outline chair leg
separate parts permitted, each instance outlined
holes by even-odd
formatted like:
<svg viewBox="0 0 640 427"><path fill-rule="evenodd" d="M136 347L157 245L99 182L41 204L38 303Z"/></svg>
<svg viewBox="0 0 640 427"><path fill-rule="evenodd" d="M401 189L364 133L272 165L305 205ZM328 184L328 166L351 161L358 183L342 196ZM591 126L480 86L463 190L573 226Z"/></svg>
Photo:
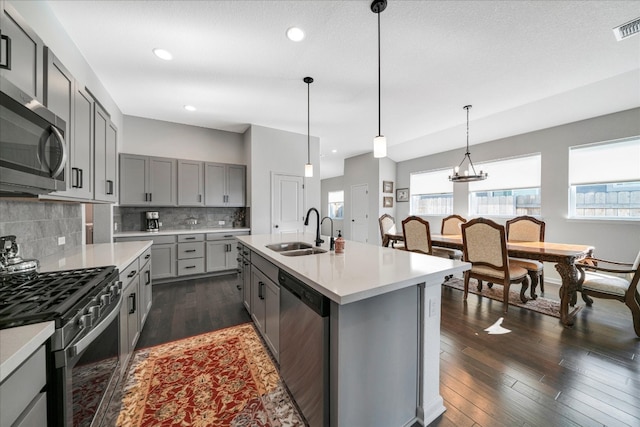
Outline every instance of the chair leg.
<svg viewBox="0 0 640 427"><path fill-rule="evenodd" d="M581 292L581 296L583 300L587 306L591 307L593 303L593 299L590 296L583 292ZM575 304L576 303L572 304L575 305Z"/></svg>
<svg viewBox="0 0 640 427"><path fill-rule="evenodd" d="M503 286L503 309L504 313L507 313L508 309L509 293L509 289L510 283L506 282Z"/></svg>
<svg viewBox="0 0 640 427"><path fill-rule="evenodd" d="M469 285L470 275L468 271L465 271L464 274L464 295L463 299L466 300L468 295Z"/></svg>
<svg viewBox="0 0 640 427"><path fill-rule="evenodd" d="M540 274L539 281L540 291L544 296L544 270L542 270Z"/></svg>
<svg viewBox="0 0 640 427"><path fill-rule="evenodd" d="M530 295L531 299L536 299L538 295L535 292L537 286L539 282L539 274L537 270L529 270L528 274L531 280L531 282Z"/></svg>
<svg viewBox="0 0 640 427"><path fill-rule="evenodd" d="M478 283L477 288L478 292L482 292L483 284L482 280L477 280Z"/></svg>
<svg viewBox="0 0 640 427"><path fill-rule="evenodd" d="M640 337L640 296L636 293L633 299L629 298L625 303L629 308L631 310L633 322L634 330L637 336Z"/></svg>
<svg viewBox="0 0 640 427"><path fill-rule="evenodd" d="M522 303L526 303L528 300L525 294L527 289L529 286L529 275L525 275L521 285L520 298L522 302Z"/></svg>

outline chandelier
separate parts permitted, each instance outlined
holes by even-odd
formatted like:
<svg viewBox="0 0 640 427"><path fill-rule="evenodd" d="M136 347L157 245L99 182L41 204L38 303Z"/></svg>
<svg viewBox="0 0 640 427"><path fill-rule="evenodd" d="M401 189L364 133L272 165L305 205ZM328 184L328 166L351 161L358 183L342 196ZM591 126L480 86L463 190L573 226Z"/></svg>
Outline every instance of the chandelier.
<svg viewBox="0 0 640 427"><path fill-rule="evenodd" d="M469 109L473 106L467 105L463 107L467 112L467 127L466 152L460 164L453 169L453 175L449 175L449 180L453 182L467 182L484 180L488 177L487 173L481 170L477 173L470 156L469 147ZM460 173L462 168L465 172Z"/></svg>

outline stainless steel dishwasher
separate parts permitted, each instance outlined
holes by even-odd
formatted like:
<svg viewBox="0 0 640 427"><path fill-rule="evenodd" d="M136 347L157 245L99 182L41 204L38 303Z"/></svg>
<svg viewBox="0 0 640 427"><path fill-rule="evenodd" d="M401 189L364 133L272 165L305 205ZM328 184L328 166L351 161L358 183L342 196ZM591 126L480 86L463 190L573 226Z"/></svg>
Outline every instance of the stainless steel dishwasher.
<svg viewBox="0 0 640 427"><path fill-rule="evenodd" d="M329 425L329 348L329 299L284 271L279 270L280 294L280 372L283 379L307 421L310 427L323 427Z"/></svg>

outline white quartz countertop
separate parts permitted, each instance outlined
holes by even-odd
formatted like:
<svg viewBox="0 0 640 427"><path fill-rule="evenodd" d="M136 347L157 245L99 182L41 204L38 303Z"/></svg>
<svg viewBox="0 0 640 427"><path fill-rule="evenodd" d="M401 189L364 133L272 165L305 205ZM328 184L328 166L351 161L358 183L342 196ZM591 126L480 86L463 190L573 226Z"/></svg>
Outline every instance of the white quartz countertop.
<svg viewBox="0 0 640 427"><path fill-rule="evenodd" d="M40 267L39 271L45 272L97 267L114 265L121 271L142 254L147 249L152 246L152 241L135 241L131 242L105 243L79 246L61 253L50 256L40 260Z"/></svg>
<svg viewBox="0 0 640 427"><path fill-rule="evenodd" d="M46 322L0 330L0 383L6 380L13 371L17 368L54 333L54 321Z"/></svg>
<svg viewBox="0 0 640 427"><path fill-rule="evenodd" d="M290 257L266 248L267 244L297 241L302 241L314 245L315 235L298 233L281 235L260 235L238 236L239 240L258 253L338 304L347 304L421 283L441 283L446 275L461 273L471 268L469 263L352 241L345 241L345 253L339 254L329 251L329 238L324 236L325 243L320 246L328 252L319 254Z"/></svg>
<svg viewBox="0 0 640 427"><path fill-rule="evenodd" d="M250 228L217 228L212 228L182 229L163 229L156 232L138 231L129 231L114 233L114 238L125 237L151 237L161 235L199 234L220 233L250 232Z"/></svg>

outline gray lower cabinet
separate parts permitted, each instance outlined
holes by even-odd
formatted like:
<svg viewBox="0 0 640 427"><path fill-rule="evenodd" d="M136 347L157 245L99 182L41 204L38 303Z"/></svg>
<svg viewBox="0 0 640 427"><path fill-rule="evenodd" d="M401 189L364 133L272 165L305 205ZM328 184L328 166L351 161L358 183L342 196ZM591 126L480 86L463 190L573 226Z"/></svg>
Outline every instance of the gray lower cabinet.
<svg viewBox="0 0 640 427"><path fill-rule="evenodd" d="M279 330L280 308L280 288L278 284L278 268L255 253L252 253L251 258L252 262L251 271L251 316L257 328L260 332L275 359L279 362Z"/></svg>
<svg viewBox="0 0 640 427"><path fill-rule="evenodd" d="M178 235L178 251L177 255L178 261L178 276L183 276L197 274L201 274L205 272L205 234L188 234L186 235Z"/></svg>
<svg viewBox="0 0 640 427"><path fill-rule="evenodd" d="M152 258L154 267L152 273L152 279L162 279L176 277L177 275L177 266L176 245L175 243L163 244L155 244L155 242L151 248Z"/></svg>
<svg viewBox="0 0 640 427"><path fill-rule="evenodd" d="M150 249L147 249L144 253L127 267L121 271L119 279L122 283L122 303L120 311L120 318L121 374L125 375L130 357L134 350L144 323L151 307L152 299L151 265L152 265Z"/></svg>
<svg viewBox="0 0 640 427"><path fill-rule="evenodd" d="M0 426L41 427L47 425L47 415L46 392L40 392L46 387L46 356L45 345L38 348L27 360L0 384Z"/></svg>

